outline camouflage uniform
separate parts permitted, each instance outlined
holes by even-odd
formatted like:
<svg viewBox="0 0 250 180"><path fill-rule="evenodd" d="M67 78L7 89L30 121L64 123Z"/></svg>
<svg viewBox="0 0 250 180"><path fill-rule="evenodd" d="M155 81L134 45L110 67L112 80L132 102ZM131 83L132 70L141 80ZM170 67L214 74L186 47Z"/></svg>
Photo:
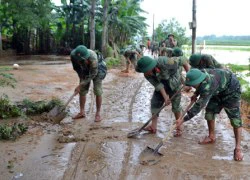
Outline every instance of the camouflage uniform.
<svg viewBox="0 0 250 180"><path fill-rule="evenodd" d="M242 127L242 121L240 115L240 105L241 89L240 84L235 75L231 72L227 70L219 69L202 69L207 74L206 78L200 85L196 91L195 94L200 96L198 100L194 105L187 113L187 114L184 118L184 122L189 120L200 112L202 108L206 106L206 110L205 119L209 121L210 120L215 120L215 114L219 114L223 107L224 108L228 116L233 127Z"/></svg>
<svg viewBox="0 0 250 180"><path fill-rule="evenodd" d="M163 56L164 53L165 55L166 53L167 57L172 57L173 48L172 50L172 48L162 47L161 46L159 56Z"/></svg>
<svg viewBox="0 0 250 180"><path fill-rule="evenodd" d="M124 53L124 57L126 58L126 63L129 64L128 58L129 60L130 58L130 60L134 67L136 66L137 62L137 57L136 50L130 49L132 48L127 48Z"/></svg>
<svg viewBox="0 0 250 180"><path fill-rule="evenodd" d="M183 66L183 61L178 61L178 59L176 58L168 58L164 56L160 56L157 60L156 71L153 71L153 75L151 76L145 76L145 77L155 88L155 90L153 96L151 100L151 112L154 114L161 108L164 103L164 99L160 93L160 89L164 88L166 92L169 96L171 98L175 92L176 92L180 89L181 85L181 77L179 73L178 69ZM181 93L179 93L171 100L172 106L172 111L175 112L180 112L181 110L180 102L181 100Z"/></svg>
<svg viewBox="0 0 250 180"><path fill-rule="evenodd" d="M200 69L207 68L223 68L221 64L217 61L215 59L213 56L206 54L202 54L201 57L201 61L200 59L201 63L200 64L196 66L192 66L192 68L196 68Z"/></svg>
<svg viewBox="0 0 250 180"><path fill-rule="evenodd" d="M167 39L166 41L166 47L171 48L177 47L175 45L170 43ZM175 41L176 43L176 40Z"/></svg>
<svg viewBox="0 0 250 180"><path fill-rule="evenodd" d="M80 83L82 83L81 87L80 88L80 94L81 96L85 96L88 92L91 80L93 80L94 88L94 94L97 96L101 96L103 92L102 89L102 80L99 76L98 69L98 61L97 54L93 51L89 49L88 49L90 56L87 60L83 60L81 57L76 55L75 50L72 51L70 55L73 67L73 68L77 73L80 79Z"/></svg>

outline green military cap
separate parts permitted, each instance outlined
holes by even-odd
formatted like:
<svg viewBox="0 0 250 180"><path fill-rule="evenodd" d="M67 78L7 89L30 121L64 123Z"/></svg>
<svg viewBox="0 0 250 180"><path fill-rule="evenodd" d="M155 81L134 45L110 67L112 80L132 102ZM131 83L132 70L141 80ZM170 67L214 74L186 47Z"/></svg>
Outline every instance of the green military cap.
<svg viewBox="0 0 250 180"><path fill-rule="evenodd" d="M189 59L190 65L194 67L198 65L199 65L201 58L201 54L192 54Z"/></svg>
<svg viewBox="0 0 250 180"><path fill-rule="evenodd" d="M177 47L173 49L173 56L177 57L182 56L183 56L183 52L181 48L180 48Z"/></svg>
<svg viewBox="0 0 250 180"><path fill-rule="evenodd" d="M80 56L85 59L88 59L90 55L89 51L88 50L85 46L81 45L80 45L76 47L75 52L76 56L79 52L80 54Z"/></svg>
<svg viewBox="0 0 250 180"><path fill-rule="evenodd" d="M186 79L185 83L187 86L191 86L196 85L200 83L206 78L206 74L202 72L198 69L196 69L194 68L187 72L186 77Z"/></svg>
<svg viewBox="0 0 250 180"><path fill-rule="evenodd" d="M169 35L168 33L168 37L173 36L174 38L174 34L170 33Z"/></svg>
<svg viewBox="0 0 250 180"><path fill-rule="evenodd" d="M148 71L153 69L156 66L157 62L157 61L147 56L144 56L138 60L136 70L138 72L144 73Z"/></svg>

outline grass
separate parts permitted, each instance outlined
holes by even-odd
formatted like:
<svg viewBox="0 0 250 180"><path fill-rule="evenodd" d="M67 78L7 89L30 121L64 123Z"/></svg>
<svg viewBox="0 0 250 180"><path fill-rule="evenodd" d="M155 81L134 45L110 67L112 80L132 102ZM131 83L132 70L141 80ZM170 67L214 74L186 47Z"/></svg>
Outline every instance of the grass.
<svg viewBox="0 0 250 180"><path fill-rule="evenodd" d="M231 69L232 72L236 73L244 71L250 70L250 65L240 65L230 64L226 64L225 66Z"/></svg>
<svg viewBox="0 0 250 180"><path fill-rule="evenodd" d="M248 40L227 40L223 41L219 40L215 41L217 40L206 40L206 44L209 45L215 45L219 46L217 45L224 46L240 46L238 47L243 46L250 46L250 41ZM197 44L199 44L203 43L203 41L197 41ZM249 48L250 50L250 47Z"/></svg>
<svg viewBox="0 0 250 180"><path fill-rule="evenodd" d="M1 66L0 69L0 87L4 87L9 86L13 88L14 88L16 84L16 80L13 76L13 74L6 72L12 70L12 68L8 66Z"/></svg>

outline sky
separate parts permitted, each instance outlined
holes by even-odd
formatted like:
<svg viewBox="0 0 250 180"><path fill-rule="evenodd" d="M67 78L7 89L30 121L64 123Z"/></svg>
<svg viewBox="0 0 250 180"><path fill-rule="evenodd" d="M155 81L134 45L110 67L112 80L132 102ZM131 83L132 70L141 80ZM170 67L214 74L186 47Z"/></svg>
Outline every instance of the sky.
<svg viewBox="0 0 250 180"><path fill-rule="evenodd" d="M196 0L196 13L197 25L196 36L212 35L213 34L217 36L226 35L250 35L250 22L249 18L250 4L250 0ZM188 23L192 21L192 6L193 0L144 0L141 4L141 8L149 13L142 14L147 18L146 22L149 26L147 30L149 34L149 36L153 31L152 23L153 25L153 15L154 13L155 29L162 20L167 19L175 18L179 22L181 26L186 28L186 35L191 35L191 29L189 29ZM57 4L60 4L60 0L51 0Z"/></svg>
<svg viewBox="0 0 250 180"><path fill-rule="evenodd" d="M250 0L196 0L196 14L197 24L196 35L201 36L215 34L216 36L227 35L250 35L250 22L249 18L250 4ZM179 22L182 27L186 27L186 34L191 36L191 29L189 29L188 23L192 21L192 6L193 0L144 0L141 5L142 9L149 13L143 15L147 18L147 22L150 26L148 30L148 34L152 34L153 15L154 13L155 28L162 20L174 18Z"/></svg>

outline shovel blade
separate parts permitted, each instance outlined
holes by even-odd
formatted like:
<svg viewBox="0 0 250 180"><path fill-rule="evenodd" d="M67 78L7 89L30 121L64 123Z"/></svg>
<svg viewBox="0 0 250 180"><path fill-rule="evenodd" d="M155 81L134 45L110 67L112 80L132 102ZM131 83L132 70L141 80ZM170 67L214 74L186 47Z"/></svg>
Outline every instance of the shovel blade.
<svg viewBox="0 0 250 180"><path fill-rule="evenodd" d="M54 117L58 115L62 110L63 109L58 106L55 106L53 109L48 112L48 116L50 117Z"/></svg>
<svg viewBox="0 0 250 180"><path fill-rule="evenodd" d="M140 160L140 164L145 165L153 165L159 162L160 161L160 157L161 157L164 155L162 154L157 151L155 151L155 149L148 147L144 149L141 153L139 158Z"/></svg>
<svg viewBox="0 0 250 180"><path fill-rule="evenodd" d="M139 129L134 129L136 130L133 130L127 134L127 138L131 138L138 135L140 133Z"/></svg>
<svg viewBox="0 0 250 180"><path fill-rule="evenodd" d="M68 112L64 112L64 111L60 113L59 114L52 118L54 123L57 124L58 124L66 117L67 113Z"/></svg>

